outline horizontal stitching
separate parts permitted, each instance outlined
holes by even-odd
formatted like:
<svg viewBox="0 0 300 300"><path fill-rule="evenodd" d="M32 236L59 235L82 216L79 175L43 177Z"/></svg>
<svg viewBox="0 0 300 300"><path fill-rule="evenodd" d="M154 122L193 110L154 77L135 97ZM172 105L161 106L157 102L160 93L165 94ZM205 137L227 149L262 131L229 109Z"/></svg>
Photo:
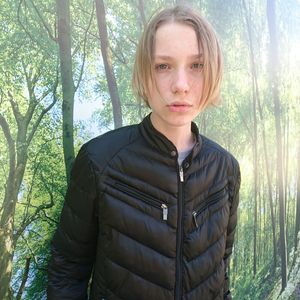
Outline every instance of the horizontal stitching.
<svg viewBox="0 0 300 300"><path fill-rule="evenodd" d="M110 195L110 196L114 197L113 199L114 200L115 200L119 201L136 210L148 216L157 221L158 221L158 220L149 214L146 213L135 207L131 205L127 202L117 198L116 199L115 196L113 193L109 192L109 190L106 190L106 194ZM166 222L163 224L165 224L169 227L173 229L177 229ZM113 187L110 184L106 183L108 185L111 187ZM136 199L136 201L143 201L141 200L140 200ZM134 199L136 198L132 197ZM117 191L119 191L118 189ZM169 205L168 207L170 207Z"/></svg>
<svg viewBox="0 0 300 300"><path fill-rule="evenodd" d="M114 264L117 265L122 268L128 271L138 277L145 281L147 281L154 285L162 288L169 291L173 290L174 289L169 289L165 287L160 285L160 284L155 283L150 280L143 278L141 275L137 274L134 272L130 270L116 262L112 260L108 257L105 257L109 260Z"/></svg>
<svg viewBox="0 0 300 300"><path fill-rule="evenodd" d="M218 268L215 268L212 273L209 274L206 279L203 280L199 283L191 290L188 292L186 293L189 294L193 292L198 288L199 288L199 286L203 284L211 278L213 274L215 274L220 267L221 265L221 261L224 259L222 259L219 264ZM220 288L222 285L221 283Z"/></svg>
<svg viewBox="0 0 300 300"><path fill-rule="evenodd" d="M169 198L170 194L172 194L169 190L165 190L149 183L144 181L144 180L134 177L127 177L127 179L132 179L136 180L139 184L143 184L147 183L148 189L149 187L151 191L149 192L153 193L154 190L156 192L154 193L162 194L166 197ZM110 174L110 179L115 182L115 181L119 181L118 177L116 177L116 174L120 175L124 175L125 174L116 168L110 168L113 170L114 174ZM126 181L127 182L123 182L126 186L127 184L129 188L130 186L130 184ZM107 183L113 186L114 185L108 182L111 180L105 182ZM169 203L170 205L171 205L171 203ZM172 205L176 205L174 204L172 204ZM155 197L154 195L153 197ZM175 196L174 198L176 198Z"/></svg>
<svg viewBox="0 0 300 300"><path fill-rule="evenodd" d="M101 173L98 167L97 170L99 170L99 176L102 176L106 170L106 168L110 167L111 162L115 157L116 156L123 150L128 146L135 143L140 139L142 139L142 137L139 132L136 137L131 141L129 141L120 147L109 159L106 163L102 170L102 172ZM92 158L89 159L95 164L98 162L96 160L92 160ZM134 129L138 129L138 127L139 126L135 125L136 128ZM104 136L100 136L99 139L102 139L100 138Z"/></svg>
<svg viewBox="0 0 300 300"><path fill-rule="evenodd" d="M65 203L65 207L66 205L69 211L70 209L70 214L81 221L83 223L89 226L93 226L95 225L94 222L88 222L85 220L80 216L78 214L72 206L66 201ZM95 221L94 218L93 221Z"/></svg>
<svg viewBox="0 0 300 300"><path fill-rule="evenodd" d="M109 292L117 297L122 300L126 300L122 298L119 296L119 295L115 293L110 289L106 287L107 290L109 290ZM105 298L104 297L104 299L105 299Z"/></svg>
<svg viewBox="0 0 300 300"><path fill-rule="evenodd" d="M147 248L152 250L161 255L171 259L174 259L174 257L171 257L166 255L151 247L147 245L146 245L132 237L122 232L113 226L110 225L110 227L124 236L125 236L130 239L142 245Z"/></svg>
<svg viewBox="0 0 300 300"><path fill-rule="evenodd" d="M201 202L205 200L215 193L217 193L214 191L220 192L227 188L228 186L229 179L226 177L225 177L216 184L215 183L214 188L209 187L211 188L204 190L206 191L198 192L198 193L194 195L194 197L189 200L188 203L190 202L194 202L198 199L200 198L201 199L197 201L200 202ZM202 173L202 170L197 170L194 173L190 174L189 178L190 177L192 176L196 178L198 173Z"/></svg>
<svg viewBox="0 0 300 300"><path fill-rule="evenodd" d="M117 297L122 300L124 299L122 298L118 295L115 293L105 285L104 288L104 289L109 291L109 292ZM101 288L101 287L98 281L95 281L94 285L95 283L100 290ZM106 300L107 294L106 296L106 292L103 296L104 296L103 300L104 299ZM102 275L101 276L102 278Z"/></svg>
<svg viewBox="0 0 300 300"><path fill-rule="evenodd" d="M207 248L202 252L201 253L197 255L198 256L188 261L189 263L193 261L194 260L196 260L199 256L204 254L205 253L218 242L219 242L221 238L224 234L227 229L227 227L222 233L219 238L215 241Z"/></svg>
<svg viewBox="0 0 300 300"><path fill-rule="evenodd" d="M110 290L112 289L107 288L107 290L109 290L111 294L115 295L117 297L122 300L124 299L122 298L117 294L112 291Z"/></svg>

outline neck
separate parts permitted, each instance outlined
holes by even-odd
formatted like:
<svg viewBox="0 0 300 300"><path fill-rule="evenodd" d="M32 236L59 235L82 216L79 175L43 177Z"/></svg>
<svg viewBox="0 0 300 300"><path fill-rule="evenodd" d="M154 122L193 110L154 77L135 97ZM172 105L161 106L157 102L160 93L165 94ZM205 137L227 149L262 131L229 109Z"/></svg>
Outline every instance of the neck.
<svg viewBox="0 0 300 300"><path fill-rule="evenodd" d="M194 135L191 130L191 124L175 127L177 126L160 126L151 117L152 124L156 130L157 130L161 133L172 142L175 146L178 152L182 152L190 150L194 146L195 142L195 138Z"/></svg>
<svg viewBox="0 0 300 300"><path fill-rule="evenodd" d="M195 139L190 127L189 126L189 131L181 131L175 132L175 131L168 135L166 133L165 136L175 145L178 152L184 152L189 150L192 149L195 143Z"/></svg>

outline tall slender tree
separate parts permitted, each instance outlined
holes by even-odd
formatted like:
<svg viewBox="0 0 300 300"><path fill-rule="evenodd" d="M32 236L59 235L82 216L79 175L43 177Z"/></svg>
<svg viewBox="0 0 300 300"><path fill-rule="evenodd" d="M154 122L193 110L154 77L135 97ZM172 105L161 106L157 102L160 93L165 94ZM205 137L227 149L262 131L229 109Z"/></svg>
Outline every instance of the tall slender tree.
<svg viewBox="0 0 300 300"><path fill-rule="evenodd" d="M244 11L245 10L247 28L249 40L250 49L252 82L252 104L253 126L253 182L253 191L254 209L253 213L254 217L253 230L253 274L255 277L257 270L257 239L258 225L257 219L258 211L257 205L258 199L257 201L258 189L258 175L259 177L258 168L258 150L257 139L258 135L257 104L256 81L256 72L253 55L253 45L251 28L250 24L251 20L251 16L249 16L245 3L243 0Z"/></svg>
<svg viewBox="0 0 300 300"><path fill-rule="evenodd" d="M256 239L257 229L255 224L257 223L257 190L258 186L257 181L259 174L258 170L257 141L257 128L258 124L257 115L258 113L262 135L263 151L263 155L265 163L265 170L267 177L268 196L269 202L272 230L273 252L273 270L275 270L277 263L277 254L276 231L276 225L274 213L273 201L272 184L270 172L268 151L267 147L266 134L264 123L265 122L262 109L260 92L258 84L258 77L256 64L255 59L255 54L253 36L253 22L250 16L250 12L249 8L247 8L245 0L243 0L242 3L244 12L249 43L250 64L251 68L252 84L253 103L254 133L254 141L256 141L254 145L254 189L255 193L254 198L255 198L254 229L254 242L253 265L253 272L255 276L256 270L256 256L257 258L256 249Z"/></svg>
<svg viewBox="0 0 300 300"><path fill-rule="evenodd" d="M297 190L296 209L296 216L295 225L294 242L294 246L297 251L298 247L298 237L300 230L300 139L299 137L298 145L297 172Z"/></svg>
<svg viewBox="0 0 300 300"><path fill-rule="evenodd" d="M117 83L113 69L111 54L109 46L109 42L108 38L106 21L105 14L105 8L103 0L95 0L96 6L96 11L98 28L100 39L101 49L103 61L104 64L108 87L111 99L113 114L114 124L115 128L122 127L122 117L121 102L119 96L118 88Z"/></svg>
<svg viewBox="0 0 300 300"><path fill-rule="evenodd" d="M279 214L280 236L280 246L281 268L281 273L282 291L284 290L287 284L287 265L286 242L285 219L284 185L283 178L284 171L283 168L283 152L282 137L281 114L281 105L279 95L279 67L278 44L277 38L276 15L276 0L267 0L267 15L270 38L270 78L271 88L274 106L274 110L276 133L277 179L277 183L279 203Z"/></svg>
<svg viewBox="0 0 300 300"><path fill-rule="evenodd" d="M24 66L24 75L26 79L29 96L27 110L23 114L13 94L10 90L7 96L13 113L17 129L15 135L6 117L0 113L0 126L6 139L8 147L7 148L9 155L9 171L6 179L5 194L2 206L0 220L0 299L6 300L11 298L10 283L12 272L12 260L18 236L14 233L15 227L15 211L28 157L28 150L35 134L41 121L45 115L53 107L56 102L56 97L54 96L52 101L48 106L41 110L39 108L39 102L52 92L55 95L57 84L56 80L53 86L44 92L40 97L36 96L35 91L38 82L39 70L34 74ZM42 69L44 58L40 63L40 68ZM34 116L38 113L38 117Z"/></svg>
<svg viewBox="0 0 300 300"><path fill-rule="evenodd" d="M62 107L63 119L63 142L64 156L67 180L69 182L72 163L75 157L74 150L73 116L74 108L74 103L75 87L73 79L71 47L71 39L70 16L70 5L69 0L57 0L56 5L57 9L58 37L60 64L61 76L63 99Z"/></svg>

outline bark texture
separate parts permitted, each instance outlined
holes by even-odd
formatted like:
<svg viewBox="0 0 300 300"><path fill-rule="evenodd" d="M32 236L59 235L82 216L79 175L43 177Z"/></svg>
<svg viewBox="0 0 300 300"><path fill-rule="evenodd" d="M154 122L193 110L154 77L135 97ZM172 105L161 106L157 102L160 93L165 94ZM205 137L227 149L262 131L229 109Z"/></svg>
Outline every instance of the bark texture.
<svg viewBox="0 0 300 300"><path fill-rule="evenodd" d="M116 80L113 69L111 55L109 45L105 15L105 8L103 0L95 0L96 6L96 11L98 27L100 39L102 56L105 68L106 75L108 87L112 103L114 124L115 128L118 128L122 126L122 117L121 104Z"/></svg>
<svg viewBox="0 0 300 300"><path fill-rule="evenodd" d="M63 144L64 156L67 180L69 182L72 163L75 157L74 150L73 116L75 88L73 78L72 66L71 45L70 13L70 5L69 0L56 0L57 9L58 29L58 36L59 52L60 62L61 78L63 98L62 110L63 118Z"/></svg>
<svg viewBox="0 0 300 300"><path fill-rule="evenodd" d="M268 25L270 37L270 78L271 88L274 106L275 123L276 131L276 141L277 145L276 149L277 159L277 182L279 206L279 215L280 237L280 246L281 268L281 273L282 291L284 290L287 284L287 265L286 242L285 219L284 185L283 178L284 171L283 168L283 152L282 137L281 114L281 108L279 94L279 69L278 65L279 61L278 54L277 27L276 29L276 4L275 0L267 0L267 11Z"/></svg>

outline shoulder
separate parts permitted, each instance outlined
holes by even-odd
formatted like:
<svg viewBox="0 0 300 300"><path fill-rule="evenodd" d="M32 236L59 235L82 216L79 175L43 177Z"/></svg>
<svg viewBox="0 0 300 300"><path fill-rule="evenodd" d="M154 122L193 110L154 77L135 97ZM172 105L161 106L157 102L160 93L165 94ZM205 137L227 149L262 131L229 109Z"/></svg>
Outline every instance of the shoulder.
<svg viewBox="0 0 300 300"><path fill-rule="evenodd" d="M217 143L210 139L202 135L200 135L200 136L202 143L202 154L207 155L209 155L218 160L226 163L228 168L228 172L235 177L238 178L240 177L240 169L239 164L236 158L227 150Z"/></svg>
<svg viewBox="0 0 300 300"><path fill-rule="evenodd" d="M140 137L138 125L131 125L123 127L108 132L102 135L96 137L92 139L83 145L79 151L78 156L82 156L91 161L97 165L101 165L109 160L117 154L117 153L130 145L134 144Z"/></svg>

